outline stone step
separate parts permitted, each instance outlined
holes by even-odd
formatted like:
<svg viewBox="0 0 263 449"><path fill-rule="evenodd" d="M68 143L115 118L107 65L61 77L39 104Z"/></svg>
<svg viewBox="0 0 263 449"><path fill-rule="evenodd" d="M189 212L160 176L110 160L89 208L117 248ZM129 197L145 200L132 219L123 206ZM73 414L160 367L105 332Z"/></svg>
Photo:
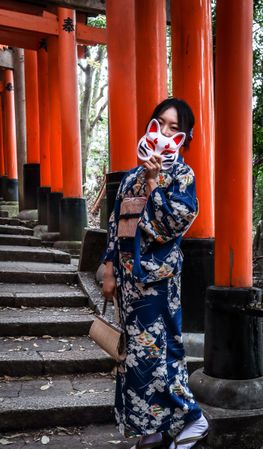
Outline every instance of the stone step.
<svg viewBox="0 0 263 449"><path fill-rule="evenodd" d="M0 217L8 217L8 211L0 210Z"/></svg>
<svg viewBox="0 0 263 449"><path fill-rule="evenodd" d="M98 372L108 372L112 370L116 362L103 351L87 336L81 337L70 336L54 337L47 335L43 337L31 336L7 337L0 337L0 376L33 376L63 374L70 374Z"/></svg>
<svg viewBox="0 0 263 449"><path fill-rule="evenodd" d="M1 214L0 217L0 225L22 226L32 229L34 227L38 224L38 221L36 220L23 220L18 218L12 217L14 218L5 217L1 217Z"/></svg>
<svg viewBox="0 0 263 449"><path fill-rule="evenodd" d="M0 336L29 335L42 335L46 334L54 336L67 335L87 335L93 319L93 312L88 307L77 308L73 307L67 308L66 307L46 308L36 307L32 309L28 307L19 309L14 307L0 307Z"/></svg>
<svg viewBox="0 0 263 449"><path fill-rule="evenodd" d="M20 308L0 307L0 336L19 336L23 335L34 336L41 336L45 334L55 336L72 335L87 335L93 319L93 312L88 307L76 308L65 308L67 307L59 308Z"/></svg>
<svg viewBox="0 0 263 449"><path fill-rule="evenodd" d="M1 286L0 297L0 306L19 307L23 306L30 307L80 307L89 305L89 301L87 297L77 285L57 284L29 284L25 283L17 284L11 284L6 283Z"/></svg>
<svg viewBox="0 0 263 449"><path fill-rule="evenodd" d="M27 262L15 262L5 261L0 263L0 282L15 283L25 282L30 283L63 283L61 282L70 283L77 283L77 269L76 265L71 264Z"/></svg>
<svg viewBox="0 0 263 449"><path fill-rule="evenodd" d="M22 226L13 226L9 225L5 224L7 225L0 225L0 234L15 235L27 235L32 236L33 234L33 230L29 228Z"/></svg>
<svg viewBox="0 0 263 449"><path fill-rule="evenodd" d="M5 205L18 206L18 201L7 201L3 199L0 201L0 205L2 205L0 206Z"/></svg>
<svg viewBox="0 0 263 449"><path fill-rule="evenodd" d="M104 371L108 372L114 367L115 361L103 351L87 336L80 337L70 336L52 337L50 334L43 337L23 335L18 337L0 337L0 376L22 376L29 375L34 376L52 374L60 374L83 373ZM186 357L189 376L197 369L201 368L205 362L202 358Z"/></svg>
<svg viewBox="0 0 263 449"><path fill-rule="evenodd" d="M45 438L49 440L47 446L53 449L112 449L116 448L123 449L128 449L132 447L139 438L127 439L121 435L114 424L93 424L83 427L73 427L73 426L65 428L60 426L49 428L43 428L39 430L31 430L16 432L3 432L1 437L4 441L6 445L9 443L13 449L21 449L26 447L26 449L42 449L43 447L41 440L45 441ZM194 449L198 449L196 444Z"/></svg>
<svg viewBox="0 0 263 449"><path fill-rule="evenodd" d="M69 264L71 259L70 255L68 253L57 250L44 248L37 248L26 246L20 246L0 245L0 261L21 261L44 262L53 262L60 263Z"/></svg>
<svg viewBox="0 0 263 449"><path fill-rule="evenodd" d="M32 236L16 235L0 234L0 245L13 245L18 246L16 245L28 246L32 246L36 247L37 246L41 247L41 239Z"/></svg>
<svg viewBox="0 0 263 449"><path fill-rule="evenodd" d="M111 375L103 376L96 374L89 375L47 376L28 380L21 378L20 379L10 378L0 381L0 431L20 430L39 428L45 426L60 426L85 425L99 423L108 423L114 421L113 413L113 409L115 386L115 380Z"/></svg>
<svg viewBox="0 0 263 449"><path fill-rule="evenodd" d="M5 212L8 214L6 215L1 215L3 216L16 217L18 215L19 209L18 204L17 206L9 205L0 205L0 212Z"/></svg>

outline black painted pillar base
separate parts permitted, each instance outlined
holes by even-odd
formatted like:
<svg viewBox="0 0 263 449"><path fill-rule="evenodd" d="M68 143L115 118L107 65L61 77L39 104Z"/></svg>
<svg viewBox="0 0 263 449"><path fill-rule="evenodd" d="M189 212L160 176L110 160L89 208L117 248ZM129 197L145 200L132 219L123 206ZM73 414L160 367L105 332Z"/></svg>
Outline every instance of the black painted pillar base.
<svg viewBox="0 0 263 449"><path fill-rule="evenodd" d="M191 374L189 381L190 388L194 395L196 400L201 403L212 407L216 407L221 409L244 410L263 409L263 397L262 393L263 387L263 377L259 377L255 378L238 380L211 377L205 374L203 368L199 368Z"/></svg>
<svg viewBox="0 0 263 449"><path fill-rule="evenodd" d="M127 172L125 171L118 171L114 172L111 172L106 174L106 186L107 206L107 220L109 220L109 218L113 209L115 200L119 185L123 177Z"/></svg>
<svg viewBox="0 0 263 449"><path fill-rule="evenodd" d="M39 224L44 225L48 224L47 211L47 206L48 196L50 192L50 187L39 187L38 190L38 220Z"/></svg>
<svg viewBox="0 0 263 449"><path fill-rule="evenodd" d="M254 288L233 288L212 286L207 289L205 320L205 326L204 373L210 376L223 379L249 379L263 376L263 310L260 301L261 290Z"/></svg>
<svg viewBox="0 0 263 449"><path fill-rule="evenodd" d="M37 209L38 203L38 189L40 186L40 164L24 164L23 182L24 184L24 204L23 206L25 210Z"/></svg>
<svg viewBox="0 0 263 449"><path fill-rule="evenodd" d="M189 386L195 398L201 406L209 421L208 447L213 447L217 449L251 449L258 449L262 448L263 428L263 332L262 327L263 313L261 291L255 288L236 288L211 286L207 290L205 316L205 340L204 367L193 372L189 379Z"/></svg>
<svg viewBox="0 0 263 449"><path fill-rule="evenodd" d="M190 238L182 241L181 248L184 255L184 259L182 273L181 297L182 303L182 309L183 321L182 326L183 332L196 333L204 333L205 298L207 287L214 284L214 239L195 239Z"/></svg>
<svg viewBox="0 0 263 449"><path fill-rule="evenodd" d="M86 199L82 198L64 198L61 200L60 215L60 232L62 241L81 241L83 236L83 231L87 224L87 220Z"/></svg>
<svg viewBox="0 0 263 449"><path fill-rule="evenodd" d="M18 201L18 180L16 179L11 179L7 178L6 183L5 194L5 198L4 196L5 201Z"/></svg>
<svg viewBox="0 0 263 449"><path fill-rule="evenodd" d="M49 192L47 199L47 216L48 232L59 232L60 230L60 204L63 197L63 194L60 192Z"/></svg>
<svg viewBox="0 0 263 449"><path fill-rule="evenodd" d="M0 197L4 199L5 199L6 194L6 190L7 176L1 176L0 179Z"/></svg>

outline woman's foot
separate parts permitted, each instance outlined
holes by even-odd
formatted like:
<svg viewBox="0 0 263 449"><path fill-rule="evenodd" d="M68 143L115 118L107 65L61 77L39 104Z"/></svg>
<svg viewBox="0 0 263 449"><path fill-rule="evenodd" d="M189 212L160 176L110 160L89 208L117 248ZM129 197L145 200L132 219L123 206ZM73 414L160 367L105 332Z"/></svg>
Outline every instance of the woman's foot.
<svg viewBox="0 0 263 449"><path fill-rule="evenodd" d="M183 429L176 437L175 442L172 442L168 449L190 449L196 444L198 440L203 438L207 433L208 427L208 423L203 413L199 419L187 424ZM198 439L194 439L195 438L201 437ZM191 441L192 437L193 440Z"/></svg>
<svg viewBox="0 0 263 449"><path fill-rule="evenodd" d="M137 445L134 446L130 449L148 449L158 447L159 444L161 448L162 436L162 434L160 433L156 433L148 436L142 436L138 442Z"/></svg>

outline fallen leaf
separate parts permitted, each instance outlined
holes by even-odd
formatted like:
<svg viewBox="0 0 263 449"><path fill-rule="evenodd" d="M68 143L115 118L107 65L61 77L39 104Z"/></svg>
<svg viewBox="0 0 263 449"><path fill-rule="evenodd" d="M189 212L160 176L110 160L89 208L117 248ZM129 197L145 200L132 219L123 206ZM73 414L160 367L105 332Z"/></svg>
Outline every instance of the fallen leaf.
<svg viewBox="0 0 263 449"><path fill-rule="evenodd" d="M50 388L51 384L52 383L47 383L49 384L46 384L40 387L41 390L46 390Z"/></svg>
<svg viewBox="0 0 263 449"><path fill-rule="evenodd" d="M9 435L7 437L8 439L12 439L17 437L29 435L25 433L15 433L17 434Z"/></svg>
<svg viewBox="0 0 263 449"><path fill-rule="evenodd" d="M6 440L8 439L3 438L1 439L0 440L0 444L3 445L13 444L13 442Z"/></svg>
<svg viewBox="0 0 263 449"><path fill-rule="evenodd" d="M50 442L50 438L49 437L44 435L43 437L42 435L41 442L43 444L48 444Z"/></svg>
<svg viewBox="0 0 263 449"><path fill-rule="evenodd" d="M121 440L108 440L107 442L111 443L112 444L120 444L121 442Z"/></svg>

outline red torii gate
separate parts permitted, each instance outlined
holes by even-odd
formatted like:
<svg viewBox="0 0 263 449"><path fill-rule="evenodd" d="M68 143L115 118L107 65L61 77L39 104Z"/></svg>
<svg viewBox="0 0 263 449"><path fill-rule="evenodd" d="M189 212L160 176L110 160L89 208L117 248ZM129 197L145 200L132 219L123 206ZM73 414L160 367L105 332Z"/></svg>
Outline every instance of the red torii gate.
<svg viewBox="0 0 263 449"><path fill-rule="evenodd" d="M38 195L39 213L40 223L47 223L48 216L50 216L51 231L60 231L62 240L80 240L82 230L86 223L86 214L85 201L82 197L82 189L80 141L77 89L77 61L76 44L81 52L81 45L91 45L99 43L106 44L106 30L87 26L81 22L76 22L76 10L51 6L55 13L36 7L29 11L29 5L16 2L8 2L0 1L0 42L6 45L25 49L25 69L27 136L27 162L24 167L24 184L25 188L24 209L32 209L37 207L37 196L36 187L40 184ZM7 139L14 131L15 123L9 121L6 129ZM59 230L58 199L61 199L61 226ZM52 195L47 209L47 197L51 189ZM10 198L15 199L17 193L13 193ZM60 73L57 66L61 67ZM15 10L19 5L19 11ZM62 190L64 197L62 201Z"/></svg>
<svg viewBox="0 0 263 449"><path fill-rule="evenodd" d="M112 170L126 170L135 165L137 139L155 104L166 96L165 34L165 0L106 0L107 30L89 27L76 19L74 10L58 7L58 13L33 8L30 14L28 4L23 11L16 11L17 2L13 2L12 12L8 10L7 2L0 1L0 43L40 52L39 45L44 38L48 40L48 63L50 71L48 90L51 125L60 114L58 128L50 126L50 135L57 143L50 142L51 171L50 176L51 192L59 195L63 187L61 236L65 239L79 239L84 222L84 202L82 198L79 132L76 79L76 45L100 43L108 44L109 66L110 134ZM193 382L193 389L203 402L208 401L210 406L218 407L225 390L230 386L222 381L218 389L217 379L251 379L250 388L242 392L248 405L256 396L256 390L263 368L259 358L257 345L248 345L245 340L239 338L245 327L250 339L257 339L255 325L251 317L235 315L235 307L242 303L245 308L255 296L252 286L252 229L251 210L252 198L251 175L251 138L252 20L253 0L217 0L216 118L215 137L215 233L216 241L215 286L210 289L205 360L206 378L200 371ZM193 107L197 120L192 148L186 158L195 171L197 180L197 191L200 203L200 214L187 237L199 248L214 237L214 132L211 21L210 1L182 0L171 0L172 49L173 65L173 93L186 99ZM217 303L228 303L223 315L217 314ZM3 133L11 132L15 122L9 114L9 126ZM232 399L239 398L241 391L232 386ZM141 11L151 22L144 30ZM0 152L0 168L7 165ZM240 354L246 361L245 367L239 364Z"/></svg>

